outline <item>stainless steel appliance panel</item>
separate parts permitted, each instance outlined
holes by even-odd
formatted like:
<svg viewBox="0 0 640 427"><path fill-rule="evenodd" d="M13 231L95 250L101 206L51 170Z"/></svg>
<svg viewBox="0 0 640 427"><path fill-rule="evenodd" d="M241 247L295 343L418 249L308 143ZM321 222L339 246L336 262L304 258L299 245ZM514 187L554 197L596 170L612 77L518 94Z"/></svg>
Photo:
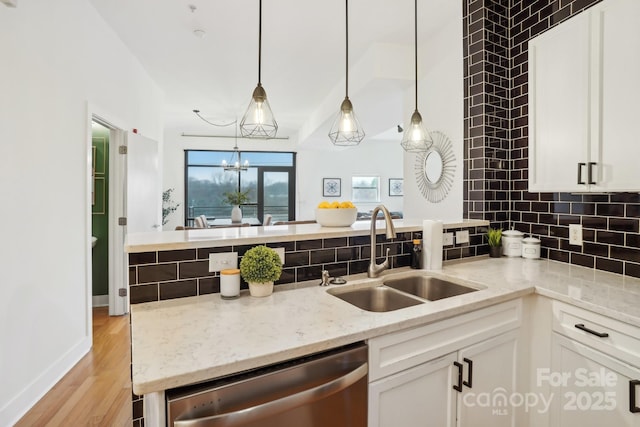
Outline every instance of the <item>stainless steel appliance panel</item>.
<svg viewBox="0 0 640 427"><path fill-rule="evenodd" d="M167 418L169 427L217 427L221 426L266 427L282 427L286 426L307 427L335 426L348 427L365 427L367 423L367 380L368 374L367 347L364 343L342 349L304 358L200 385L167 391Z"/></svg>

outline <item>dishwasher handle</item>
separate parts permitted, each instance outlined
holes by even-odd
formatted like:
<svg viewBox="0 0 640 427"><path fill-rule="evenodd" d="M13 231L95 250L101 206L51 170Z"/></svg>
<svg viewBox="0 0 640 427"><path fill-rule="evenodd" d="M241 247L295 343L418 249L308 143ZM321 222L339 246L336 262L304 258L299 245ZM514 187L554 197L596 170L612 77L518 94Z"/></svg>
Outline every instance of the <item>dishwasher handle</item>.
<svg viewBox="0 0 640 427"><path fill-rule="evenodd" d="M279 413L298 406L304 403L315 401L345 389L349 387L367 375L368 371L368 364L365 362L343 376L328 382L298 393L275 400L251 407L231 412L193 419L183 420L174 420L174 427L212 427L218 425L232 425L229 423L241 421L247 422L253 419L258 419L273 414Z"/></svg>

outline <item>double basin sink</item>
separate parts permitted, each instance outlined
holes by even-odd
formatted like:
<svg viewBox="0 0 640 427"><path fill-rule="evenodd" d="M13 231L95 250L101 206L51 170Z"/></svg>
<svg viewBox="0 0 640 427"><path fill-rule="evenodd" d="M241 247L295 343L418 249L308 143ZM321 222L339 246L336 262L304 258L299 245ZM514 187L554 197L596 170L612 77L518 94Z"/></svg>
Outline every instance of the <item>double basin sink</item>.
<svg viewBox="0 0 640 427"><path fill-rule="evenodd" d="M378 283L374 286L347 289L335 288L327 291L332 295L345 301L363 310L375 312L385 312L392 311L425 303L427 301L434 301L452 297L476 291L479 289L430 275L426 273L406 276L382 278L382 284Z"/></svg>

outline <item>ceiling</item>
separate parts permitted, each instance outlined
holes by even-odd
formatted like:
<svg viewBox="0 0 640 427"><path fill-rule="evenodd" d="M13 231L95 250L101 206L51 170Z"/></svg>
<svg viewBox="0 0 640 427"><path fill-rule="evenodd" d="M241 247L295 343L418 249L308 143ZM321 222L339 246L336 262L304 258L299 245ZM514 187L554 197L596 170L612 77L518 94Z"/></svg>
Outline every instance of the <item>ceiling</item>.
<svg viewBox="0 0 640 427"><path fill-rule="evenodd" d="M233 134L233 128L214 128L199 120L191 111L197 108L209 120L220 123L241 117L248 104L258 76L258 0L89 0L136 57L165 94L166 106L165 126L184 132L205 132L219 134ZM341 0L264 0L263 5L262 30L262 83L279 126L278 136L290 136L300 143L326 136L345 94L345 3ZM352 0L349 5L349 95L368 138L387 138L402 120L405 94L413 87L413 1ZM429 56L421 47L447 22L460 17L460 2L448 0L421 0L418 5L420 57ZM203 38L194 34L196 30L204 31Z"/></svg>

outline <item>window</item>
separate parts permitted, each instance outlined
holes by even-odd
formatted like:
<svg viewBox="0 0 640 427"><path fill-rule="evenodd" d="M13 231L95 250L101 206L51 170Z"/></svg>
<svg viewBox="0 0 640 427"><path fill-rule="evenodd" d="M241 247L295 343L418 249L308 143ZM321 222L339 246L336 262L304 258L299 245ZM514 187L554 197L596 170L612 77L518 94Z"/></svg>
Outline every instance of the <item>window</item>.
<svg viewBox="0 0 640 427"><path fill-rule="evenodd" d="M380 202L380 192L379 177L367 176L358 176L356 177L352 177L352 198L354 202Z"/></svg>
<svg viewBox="0 0 640 427"><path fill-rule="evenodd" d="M222 160L230 161L233 151L223 151L185 150L185 213L186 225L192 225L194 218L203 214L211 220L217 218L230 218L232 207L224 202L224 193L228 192L249 190L249 202L241 206L243 217L263 219L265 214L271 214L274 221L295 219L295 153L287 152L240 152L240 163L249 160L249 170L239 172L225 171L222 166Z"/></svg>

